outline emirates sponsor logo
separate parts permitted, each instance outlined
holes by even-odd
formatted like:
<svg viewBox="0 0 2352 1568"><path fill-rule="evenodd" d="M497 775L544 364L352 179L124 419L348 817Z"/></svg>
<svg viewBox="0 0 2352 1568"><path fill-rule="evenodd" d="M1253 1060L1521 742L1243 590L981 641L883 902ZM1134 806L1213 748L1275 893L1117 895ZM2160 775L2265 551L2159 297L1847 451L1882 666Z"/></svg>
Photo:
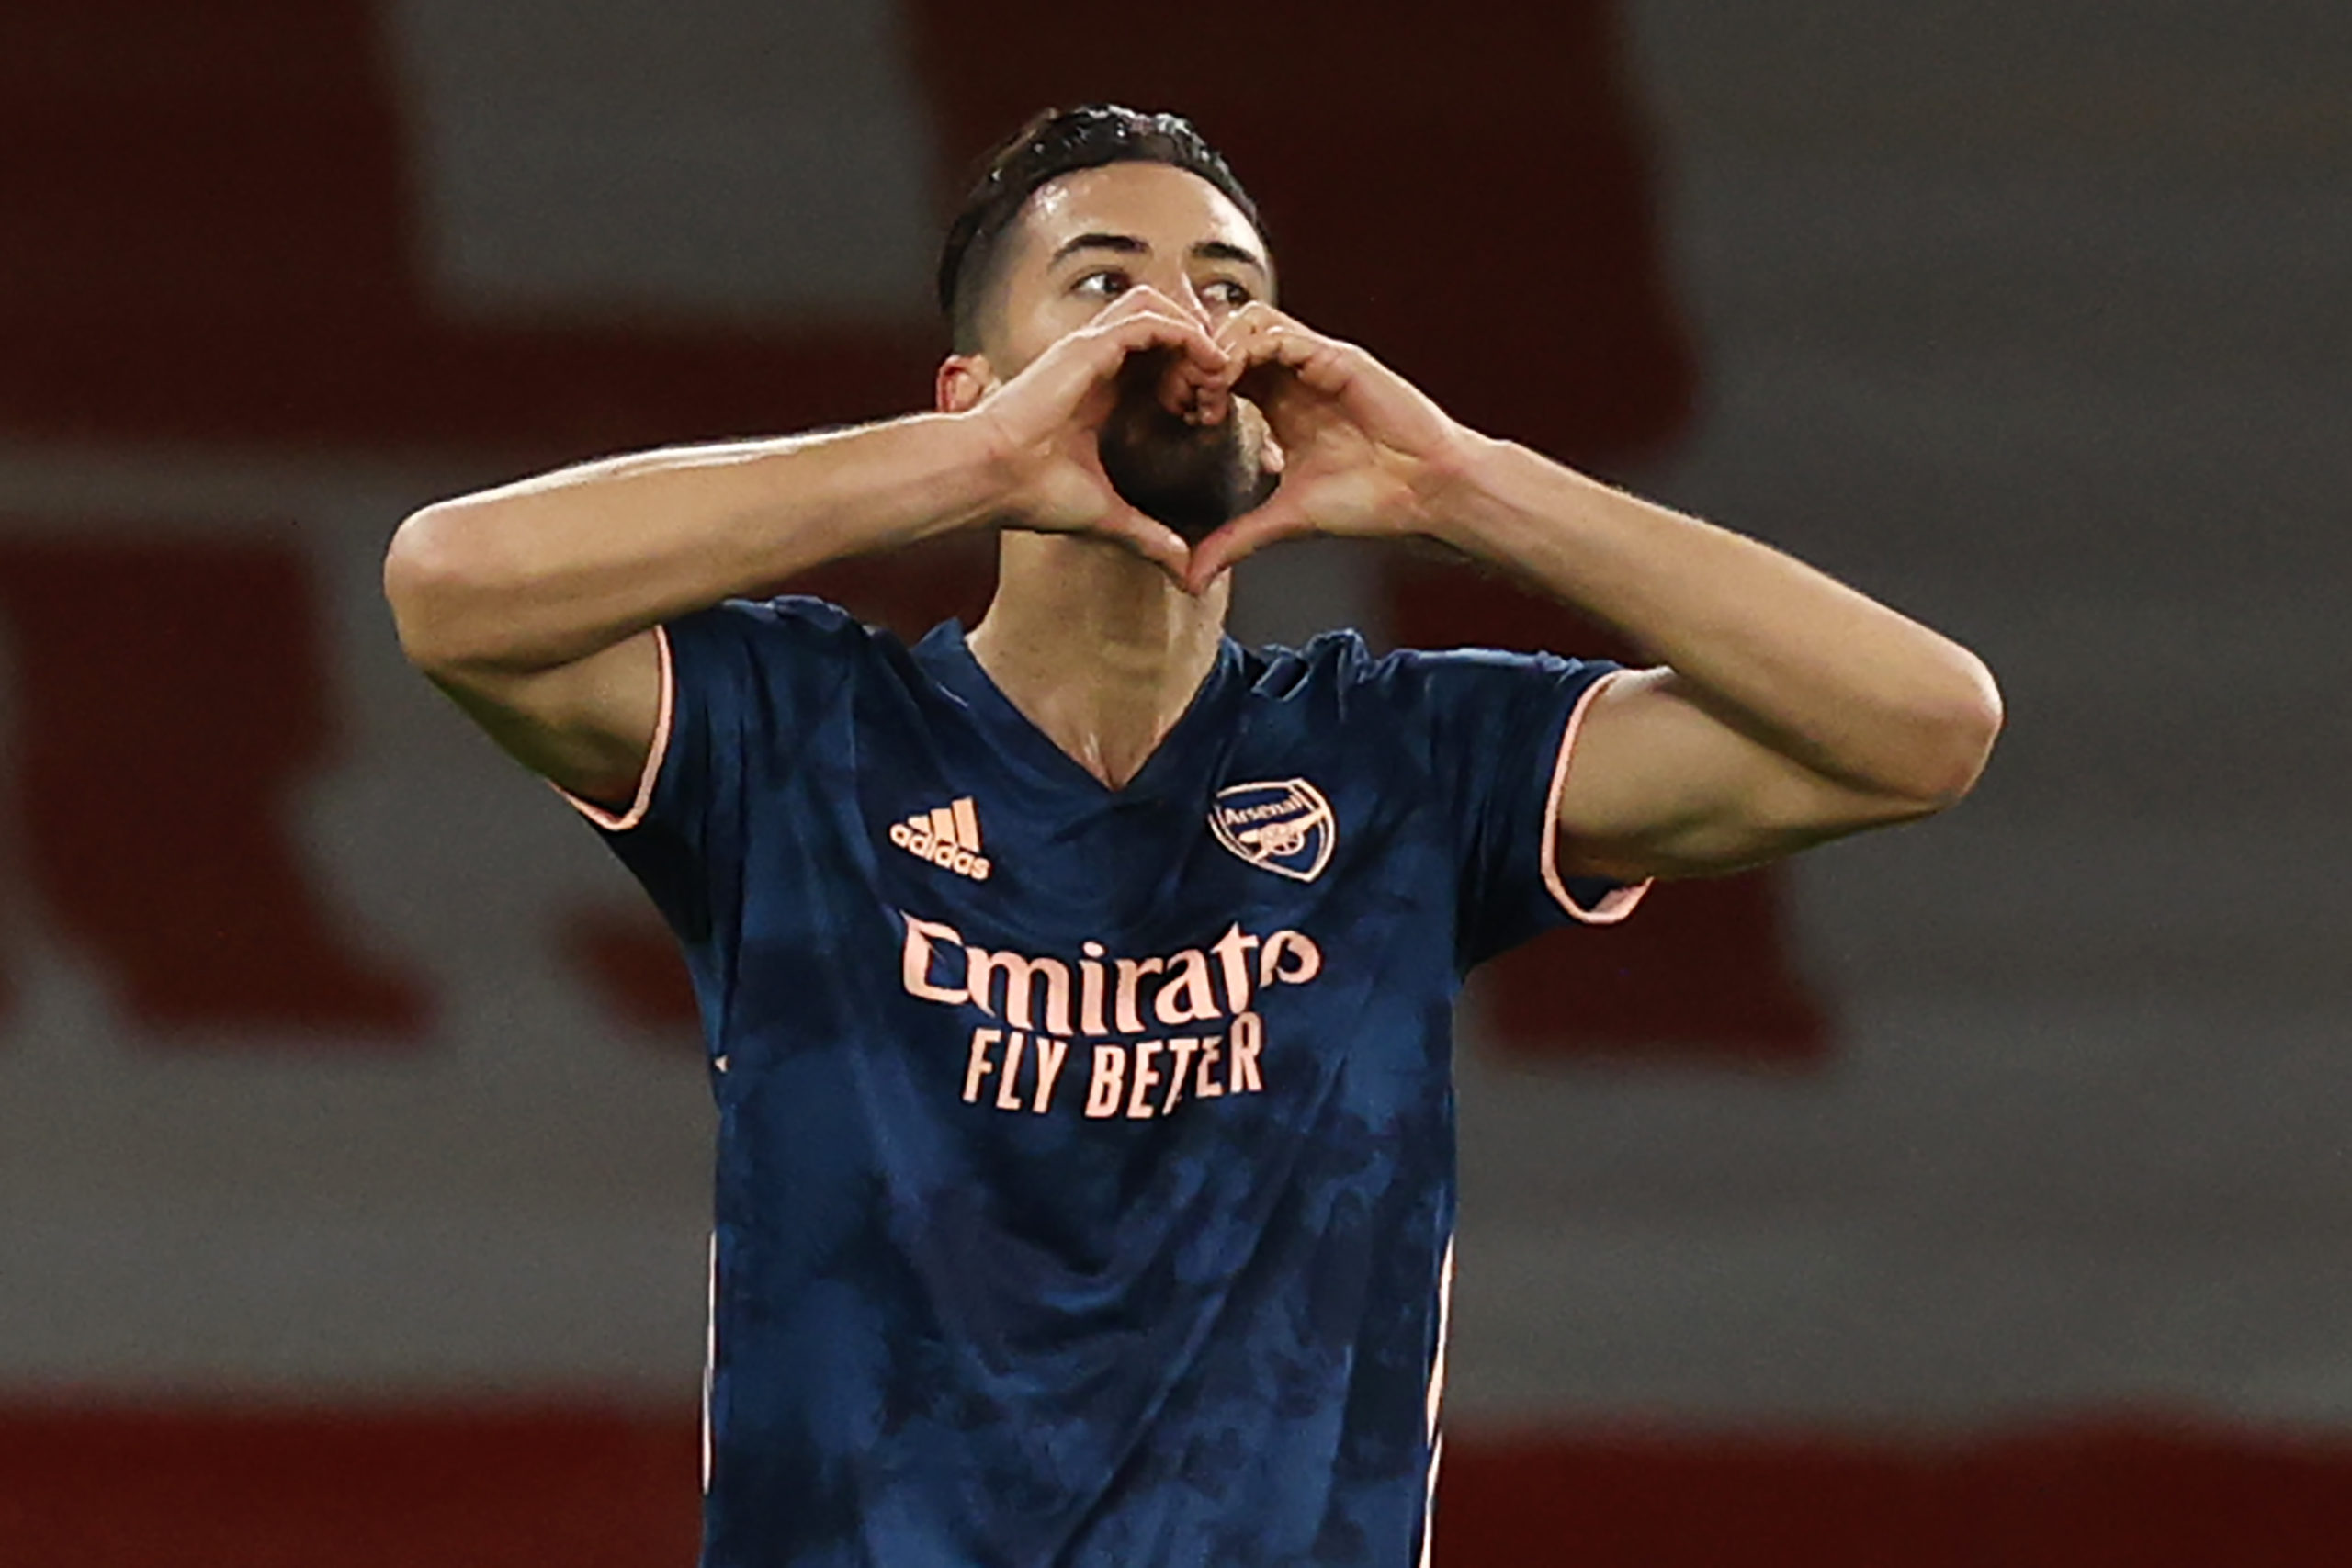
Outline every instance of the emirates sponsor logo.
<svg viewBox="0 0 2352 1568"><path fill-rule="evenodd" d="M1311 882L1324 871L1336 846L1337 829L1333 809L1316 786L1304 778L1238 784L1220 790L1212 804L1208 822L1217 841L1239 858L1260 868L1300 882Z"/></svg>
<svg viewBox="0 0 2352 1568"><path fill-rule="evenodd" d="M957 797L950 805L918 813L888 828L890 843L933 865L976 881L989 880L991 864L982 853L980 829L973 797Z"/></svg>
<svg viewBox="0 0 2352 1568"><path fill-rule="evenodd" d="M1160 956L1114 955L1100 941L1083 941L1075 959L992 950L967 941L957 927L900 912L905 926L900 979L909 996L989 1020L971 1028L962 1066L960 1099L1006 1112L1047 1115L1063 1103L1089 1120L1146 1120L1177 1113L1188 1103L1265 1094L1275 1053L1259 1010L1267 992L1312 984L1323 973L1323 952L1305 931L1285 928L1261 938L1233 922L1216 941Z"/></svg>

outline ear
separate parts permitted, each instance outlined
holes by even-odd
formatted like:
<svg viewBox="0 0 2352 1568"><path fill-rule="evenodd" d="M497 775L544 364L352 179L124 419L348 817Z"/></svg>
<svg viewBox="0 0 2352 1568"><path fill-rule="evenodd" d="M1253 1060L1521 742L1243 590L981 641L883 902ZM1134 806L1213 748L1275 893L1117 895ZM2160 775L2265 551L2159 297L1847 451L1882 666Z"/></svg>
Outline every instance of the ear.
<svg viewBox="0 0 2352 1568"><path fill-rule="evenodd" d="M999 378L984 355L952 355L943 361L935 375L934 405L937 412L955 413L967 412L996 388Z"/></svg>

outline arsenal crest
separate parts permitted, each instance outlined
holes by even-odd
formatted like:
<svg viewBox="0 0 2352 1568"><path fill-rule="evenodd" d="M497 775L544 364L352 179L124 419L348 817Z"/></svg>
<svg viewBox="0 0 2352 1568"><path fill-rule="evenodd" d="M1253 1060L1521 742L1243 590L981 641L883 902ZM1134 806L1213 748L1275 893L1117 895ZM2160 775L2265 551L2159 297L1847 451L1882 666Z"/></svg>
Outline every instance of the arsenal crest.
<svg viewBox="0 0 2352 1568"><path fill-rule="evenodd" d="M1337 832L1332 808L1318 790L1303 777L1285 780L1235 784L1217 792L1208 820L1217 841L1238 857L1260 868L1302 882L1312 881L1324 870L1335 847Z"/></svg>

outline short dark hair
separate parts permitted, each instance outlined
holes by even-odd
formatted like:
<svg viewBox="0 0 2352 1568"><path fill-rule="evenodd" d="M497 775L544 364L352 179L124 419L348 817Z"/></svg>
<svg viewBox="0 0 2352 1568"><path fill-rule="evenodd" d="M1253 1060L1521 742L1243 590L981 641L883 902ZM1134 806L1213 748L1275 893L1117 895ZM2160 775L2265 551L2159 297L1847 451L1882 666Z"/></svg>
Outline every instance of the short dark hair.
<svg viewBox="0 0 2352 1568"><path fill-rule="evenodd" d="M1157 162L1182 169L1208 181L1234 203L1263 238L1264 231L1256 207L1227 163L1183 117L1170 113L1148 114L1108 103L1041 111L984 157L975 181L946 233L937 274L938 300L957 353L978 352L981 310L998 273L1004 240L1031 196L1046 182L1074 172L1121 162Z"/></svg>

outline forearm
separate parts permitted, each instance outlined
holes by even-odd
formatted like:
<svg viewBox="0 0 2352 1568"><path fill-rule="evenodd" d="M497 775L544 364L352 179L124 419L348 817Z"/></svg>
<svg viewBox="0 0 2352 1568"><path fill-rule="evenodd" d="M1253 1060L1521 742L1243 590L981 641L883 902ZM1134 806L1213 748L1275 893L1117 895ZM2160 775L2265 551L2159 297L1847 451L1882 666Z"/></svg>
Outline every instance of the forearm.
<svg viewBox="0 0 2352 1568"><path fill-rule="evenodd" d="M1520 575L1616 629L1673 671L1691 698L1739 729L1829 780L1891 797L1931 803L1957 797L1974 781L2000 724L1999 697L1988 671L1968 649L1807 566L1755 541L1609 488L1515 445L1475 438L1441 510L1440 537L1464 551Z"/></svg>
<svg viewBox="0 0 2352 1568"><path fill-rule="evenodd" d="M997 460L981 429L962 415L928 414L825 434L655 451L585 464L425 507L401 525L386 563L386 590L411 658L429 668L532 671L577 660L663 621L729 597L761 592L826 561L906 544L988 519L1001 496Z"/></svg>

